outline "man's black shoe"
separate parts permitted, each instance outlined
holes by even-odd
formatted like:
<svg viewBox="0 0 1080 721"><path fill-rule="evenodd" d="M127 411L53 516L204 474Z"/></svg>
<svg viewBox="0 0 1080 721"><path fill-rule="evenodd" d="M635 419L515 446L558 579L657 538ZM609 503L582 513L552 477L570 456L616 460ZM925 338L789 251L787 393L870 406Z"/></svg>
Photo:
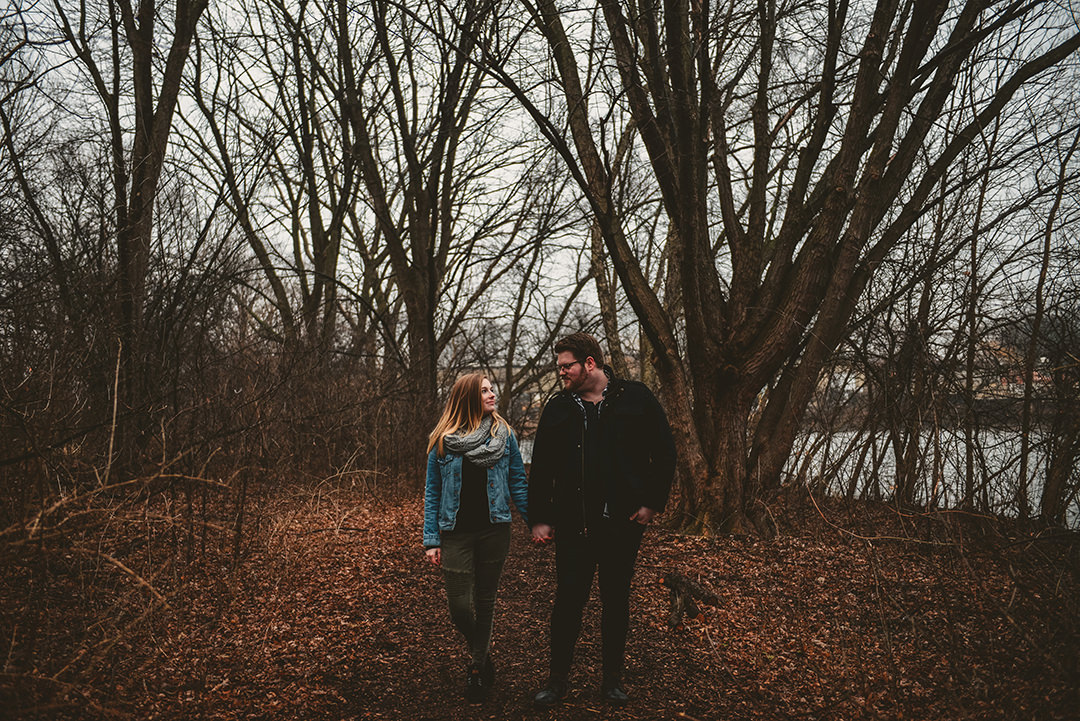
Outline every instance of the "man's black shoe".
<svg viewBox="0 0 1080 721"><path fill-rule="evenodd" d="M534 707L539 708L550 708L560 703L567 694L568 690L567 682L563 680L555 679L549 681L547 685L535 695L533 702Z"/></svg>
<svg viewBox="0 0 1080 721"><path fill-rule="evenodd" d="M602 696L605 702L611 705L622 706L629 703L630 698L626 692L618 685L614 685L603 688L602 692Z"/></svg>
<svg viewBox="0 0 1080 721"><path fill-rule="evenodd" d="M483 681L482 670L481 666L475 663L471 663L468 668L465 692L465 697L468 702L473 703L479 703L483 701L487 694L488 687Z"/></svg>

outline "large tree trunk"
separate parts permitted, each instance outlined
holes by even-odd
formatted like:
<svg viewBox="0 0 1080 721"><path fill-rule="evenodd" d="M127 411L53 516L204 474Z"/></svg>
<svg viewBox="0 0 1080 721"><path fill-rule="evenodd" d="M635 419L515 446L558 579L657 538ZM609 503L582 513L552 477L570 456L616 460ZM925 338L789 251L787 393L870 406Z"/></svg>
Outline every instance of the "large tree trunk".
<svg viewBox="0 0 1080 721"><path fill-rule="evenodd" d="M1040 515L1045 522L1064 527L1066 519L1066 490L1080 454L1080 412L1075 410L1076 398L1059 397L1057 414L1053 426L1054 433L1040 507Z"/></svg>
<svg viewBox="0 0 1080 721"><path fill-rule="evenodd" d="M710 436L702 445L709 449L710 473L705 483L701 484L697 505L699 509L698 528L701 532L717 531L734 533L761 532L756 522L756 510L752 507L760 489L747 464L749 456L749 430L746 424L750 414L747 405L729 397L728 402L718 404L710 430Z"/></svg>

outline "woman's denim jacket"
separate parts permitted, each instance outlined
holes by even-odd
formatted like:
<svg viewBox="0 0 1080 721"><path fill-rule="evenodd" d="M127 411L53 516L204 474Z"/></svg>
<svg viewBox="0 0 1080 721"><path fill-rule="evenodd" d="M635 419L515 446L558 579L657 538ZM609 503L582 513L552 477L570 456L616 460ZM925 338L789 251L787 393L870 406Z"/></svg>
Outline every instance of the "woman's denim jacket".
<svg viewBox="0 0 1080 721"><path fill-rule="evenodd" d="M454 530L459 507L462 471L462 455L447 452L443 457L438 457L438 445L431 450L428 458L425 497L425 513L423 531L423 543L425 547L437 547L441 545L441 532ZM511 432L508 439L506 451L493 467L487 469L487 492L490 522L495 523L511 523L510 500L527 523L527 478L515 434Z"/></svg>

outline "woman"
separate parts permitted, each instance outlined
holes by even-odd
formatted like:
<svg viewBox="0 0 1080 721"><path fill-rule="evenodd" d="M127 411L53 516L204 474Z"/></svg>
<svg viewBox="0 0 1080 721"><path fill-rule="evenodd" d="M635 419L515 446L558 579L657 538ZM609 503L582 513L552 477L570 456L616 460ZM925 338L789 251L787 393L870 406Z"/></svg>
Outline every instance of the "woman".
<svg viewBox="0 0 1080 721"><path fill-rule="evenodd" d="M510 500L525 519L527 511L527 479L516 439L508 423L496 412L496 396L489 381L482 373L464 375L455 382L443 413L429 439L423 541L429 561L442 568L451 618L465 637L471 655L465 693L471 702L483 701L494 682L494 667L489 654L497 586L509 547L511 515Z"/></svg>

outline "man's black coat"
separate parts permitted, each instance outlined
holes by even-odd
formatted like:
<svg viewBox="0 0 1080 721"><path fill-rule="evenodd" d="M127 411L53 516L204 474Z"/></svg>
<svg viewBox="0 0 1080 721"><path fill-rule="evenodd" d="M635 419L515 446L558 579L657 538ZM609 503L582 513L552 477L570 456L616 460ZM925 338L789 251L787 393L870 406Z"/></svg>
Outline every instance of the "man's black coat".
<svg viewBox="0 0 1080 721"><path fill-rule="evenodd" d="M599 461L605 468L606 489L604 495L610 514L630 518L642 505L660 513L666 506L674 472L675 451L671 433L664 411L652 392L640 382L611 378L600 410ZM529 522L580 530L587 524L583 486L584 456L585 424L583 411L569 391L564 390L551 398L543 410L535 436L529 479Z"/></svg>

